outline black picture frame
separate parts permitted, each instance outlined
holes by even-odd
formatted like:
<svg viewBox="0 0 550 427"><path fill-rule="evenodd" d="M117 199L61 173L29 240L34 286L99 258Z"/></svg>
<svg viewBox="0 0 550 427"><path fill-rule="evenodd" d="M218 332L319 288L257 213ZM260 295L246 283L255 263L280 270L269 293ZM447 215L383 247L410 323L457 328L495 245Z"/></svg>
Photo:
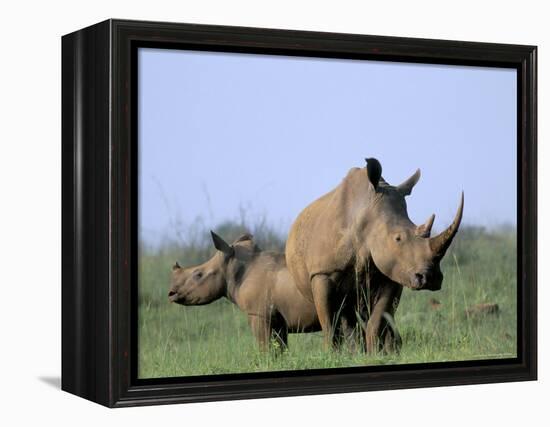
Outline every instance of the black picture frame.
<svg viewBox="0 0 550 427"><path fill-rule="evenodd" d="M249 28L118 20L108 20L62 37L62 389L106 406L113 407L331 393L533 380L537 378L537 129L536 46L529 46ZM136 50L142 46L232 52L266 53L299 56L363 59L438 64L453 64L513 68L517 69L517 81L518 273L518 358L511 359L281 372L273 372L143 380L138 380L136 366L137 268L136 214L137 210L136 87Z"/></svg>

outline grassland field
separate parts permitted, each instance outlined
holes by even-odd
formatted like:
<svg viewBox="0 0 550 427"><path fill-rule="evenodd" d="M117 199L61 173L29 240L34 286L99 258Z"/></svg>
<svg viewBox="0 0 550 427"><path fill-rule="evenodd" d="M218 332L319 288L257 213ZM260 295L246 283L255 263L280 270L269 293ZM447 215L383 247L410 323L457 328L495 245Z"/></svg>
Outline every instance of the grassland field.
<svg viewBox="0 0 550 427"><path fill-rule="evenodd" d="M138 374L140 378L151 378L268 371L312 369L387 364L397 364L516 357L516 294L516 229L509 227L487 230L481 227L462 226L441 266L445 276L442 289L436 292L404 290L395 320L403 341L403 347L399 354L385 354L367 355L356 345L346 345L339 351L324 351L322 333L290 334L288 349L278 356L276 352L260 353L247 323L247 316L225 298L205 306L187 307L169 303L167 297L169 287L171 267L176 260L184 266L202 263L215 253L207 229L194 228L193 233L185 233L186 239L173 239L154 246L140 245L139 263L138 356ZM250 226L237 222L227 222L216 227L216 232L229 241L246 231L252 232L261 249L284 251L284 239L263 223ZM466 316L465 309L481 303L498 304L499 310L497 314Z"/></svg>

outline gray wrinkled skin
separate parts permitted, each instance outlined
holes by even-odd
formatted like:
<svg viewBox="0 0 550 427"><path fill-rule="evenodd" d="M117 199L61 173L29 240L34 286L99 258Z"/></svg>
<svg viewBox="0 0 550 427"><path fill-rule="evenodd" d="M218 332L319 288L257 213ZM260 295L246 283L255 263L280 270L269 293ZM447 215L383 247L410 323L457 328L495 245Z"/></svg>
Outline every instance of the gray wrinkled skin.
<svg viewBox="0 0 550 427"><path fill-rule="evenodd" d="M365 336L366 350L370 353L383 349L389 351L398 350L400 343L395 329L387 326L398 305L403 287L419 290L440 290L443 279L440 262L459 228L463 207L463 195L454 222L438 236L429 237L434 219L433 215L422 225L416 226L408 217L405 199L410 193L420 177L419 170L399 186L391 186L381 177L382 169L377 159L367 159L367 168L353 168L335 189L316 200L303 210L293 224L287 241L286 254L287 265L299 290L306 299L314 303L325 338L326 346L334 345L334 331L340 318L346 321L345 316L335 316L340 308L355 305L343 312L360 312L367 322ZM360 295L365 295L367 309L359 308Z"/></svg>

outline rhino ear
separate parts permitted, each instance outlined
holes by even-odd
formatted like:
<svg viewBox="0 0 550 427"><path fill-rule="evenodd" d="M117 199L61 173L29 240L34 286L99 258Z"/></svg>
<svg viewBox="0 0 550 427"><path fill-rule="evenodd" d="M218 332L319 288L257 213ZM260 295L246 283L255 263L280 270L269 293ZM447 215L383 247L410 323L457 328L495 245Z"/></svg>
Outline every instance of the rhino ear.
<svg viewBox="0 0 550 427"><path fill-rule="evenodd" d="M251 241L253 240L253 236L251 234L247 233L246 233L237 238L234 242L235 243L237 243L245 241Z"/></svg>
<svg viewBox="0 0 550 427"><path fill-rule="evenodd" d="M178 262L176 261L174 265L172 266L172 270L174 271L179 269L181 268Z"/></svg>
<svg viewBox="0 0 550 427"><path fill-rule="evenodd" d="M416 184L420 178L421 174L420 169L417 169L415 173L405 181L397 186L396 188L405 196L411 195L412 189Z"/></svg>
<svg viewBox="0 0 550 427"><path fill-rule="evenodd" d="M234 248L231 246L226 242L218 235L212 231L211 230L211 234L212 238L215 248L223 253L228 257L233 255L234 253Z"/></svg>
<svg viewBox="0 0 550 427"><path fill-rule="evenodd" d="M382 168L380 163L377 159L373 158L366 158L367 168L367 174L370 182L373 186L376 191L382 174Z"/></svg>

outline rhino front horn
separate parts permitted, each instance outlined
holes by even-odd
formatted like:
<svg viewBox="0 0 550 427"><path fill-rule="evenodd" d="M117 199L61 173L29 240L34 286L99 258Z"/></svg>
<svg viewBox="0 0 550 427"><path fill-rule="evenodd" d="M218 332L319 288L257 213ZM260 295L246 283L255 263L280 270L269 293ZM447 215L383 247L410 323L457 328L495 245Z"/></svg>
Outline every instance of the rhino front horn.
<svg viewBox="0 0 550 427"><path fill-rule="evenodd" d="M436 236L430 239L430 247L435 256L441 259L445 254L452 241L458 230L462 219L464 202L464 193L462 192L460 203L454 219L451 225L445 230Z"/></svg>

